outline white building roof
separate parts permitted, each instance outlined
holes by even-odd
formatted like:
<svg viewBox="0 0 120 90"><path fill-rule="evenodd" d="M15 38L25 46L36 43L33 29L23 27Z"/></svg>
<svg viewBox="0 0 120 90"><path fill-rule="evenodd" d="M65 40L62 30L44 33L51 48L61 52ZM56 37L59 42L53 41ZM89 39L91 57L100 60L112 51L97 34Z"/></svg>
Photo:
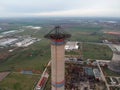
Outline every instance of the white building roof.
<svg viewBox="0 0 120 90"><path fill-rule="evenodd" d="M100 71L97 69L93 69L93 71L95 78L100 78L101 76Z"/></svg>
<svg viewBox="0 0 120 90"><path fill-rule="evenodd" d="M16 41L17 40L19 39L16 38L8 38L4 39L1 39L0 41L0 45L3 46L9 45Z"/></svg>
<svg viewBox="0 0 120 90"><path fill-rule="evenodd" d="M67 42L65 46L65 50L71 50L78 49L79 46L78 45L77 46L78 42L69 42L71 41Z"/></svg>
<svg viewBox="0 0 120 90"><path fill-rule="evenodd" d="M22 41L16 43L17 46L20 47L26 47L32 44L36 41L35 38L28 37L30 38L27 38Z"/></svg>

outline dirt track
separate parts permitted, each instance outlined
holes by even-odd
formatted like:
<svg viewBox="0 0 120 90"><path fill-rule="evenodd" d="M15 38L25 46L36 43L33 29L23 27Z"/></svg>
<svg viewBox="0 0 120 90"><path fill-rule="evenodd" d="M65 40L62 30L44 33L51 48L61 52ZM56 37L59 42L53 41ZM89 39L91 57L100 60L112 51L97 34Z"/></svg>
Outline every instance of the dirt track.
<svg viewBox="0 0 120 90"><path fill-rule="evenodd" d="M113 52L113 55L112 60L120 60L120 54L115 53L117 52L117 51L115 47L114 48L114 44L109 44L108 46L110 47Z"/></svg>
<svg viewBox="0 0 120 90"><path fill-rule="evenodd" d="M11 72L0 72L0 81L1 81Z"/></svg>

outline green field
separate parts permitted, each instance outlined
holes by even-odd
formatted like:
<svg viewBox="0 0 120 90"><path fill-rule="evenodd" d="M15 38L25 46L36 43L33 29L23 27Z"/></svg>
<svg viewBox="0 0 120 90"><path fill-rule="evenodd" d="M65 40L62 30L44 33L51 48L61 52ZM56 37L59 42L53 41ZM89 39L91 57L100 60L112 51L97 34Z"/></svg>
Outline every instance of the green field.
<svg viewBox="0 0 120 90"><path fill-rule="evenodd" d="M27 48L22 49L16 52L15 53L14 55L10 57L6 60L0 64L1 69L0 67L0 69L1 71L8 70L25 69L32 69L30 70L34 69L43 71L42 70L44 69L44 65L47 64L47 63L50 59L50 46L47 44L49 43L44 40L40 40L42 41L37 42L29 47Z"/></svg>
<svg viewBox="0 0 120 90"><path fill-rule="evenodd" d="M25 75L18 73L13 73L9 74L1 83L0 81L0 90L33 90L34 86L38 80L40 76L41 75Z"/></svg>
<svg viewBox="0 0 120 90"><path fill-rule="evenodd" d="M111 60L112 58L113 53L112 52L111 50L108 46L104 45L94 44L87 43L83 43L83 50L82 48L83 58L86 59L93 59L106 60Z"/></svg>
<svg viewBox="0 0 120 90"><path fill-rule="evenodd" d="M95 26L94 27L88 26L77 26L75 27L66 28L64 29L72 35L71 40L79 41L86 42L90 41L93 42L100 42L100 39L101 35L100 30L103 28Z"/></svg>
<svg viewBox="0 0 120 90"><path fill-rule="evenodd" d="M103 73L104 71L105 76L118 76L119 78L120 74L115 72L111 70L106 67L102 67Z"/></svg>
<svg viewBox="0 0 120 90"><path fill-rule="evenodd" d="M73 51L65 51L65 55L79 55L80 53L76 51L72 50Z"/></svg>

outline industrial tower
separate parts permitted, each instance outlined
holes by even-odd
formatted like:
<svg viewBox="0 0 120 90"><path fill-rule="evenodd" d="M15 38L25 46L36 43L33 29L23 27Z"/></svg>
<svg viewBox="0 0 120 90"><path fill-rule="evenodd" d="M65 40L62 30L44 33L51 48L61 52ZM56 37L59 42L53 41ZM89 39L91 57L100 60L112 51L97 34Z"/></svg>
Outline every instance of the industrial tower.
<svg viewBox="0 0 120 90"><path fill-rule="evenodd" d="M71 36L72 35L65 33L62 29L61 31L61 27L59 26L57 26L47 34L44 36L46 38L51 40L51 61L52 59L51 66L51 73L52 71L51 76L51 81L52 89L50 90L64 90L65 86L65 72L64 57L65 59L64 55L65 51L64 50L65 42L66 38L70 38Z"/></svg>

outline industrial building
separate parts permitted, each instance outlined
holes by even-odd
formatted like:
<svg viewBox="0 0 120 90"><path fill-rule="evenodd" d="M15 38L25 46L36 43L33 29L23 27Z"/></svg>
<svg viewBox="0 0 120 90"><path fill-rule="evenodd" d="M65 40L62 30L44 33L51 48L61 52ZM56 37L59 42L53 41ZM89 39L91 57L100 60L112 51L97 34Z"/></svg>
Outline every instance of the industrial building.
<svg viewBox="0 0 120 90"><path fill-rule="evenodd" d="M94 75L97 80L101 80L101 75L99 70L97 69L93 69L93 71Z"/></svg>
<svg viewBox="0 0 120 90"><path fill-rule="evenodd" d="M0 46L3 47L9 46L22 47L26 47L32 44L37 41L40 41L41 39L34 38L29 36L25 37L20 37L22 36L18 37L4 37L0 38Z"/></svg>
<svg viewBox="0 0 120 90"><path fill-rule="evenodd" d="M15 42L19 39L15 38L2 38L4 39L0 39L0 46L8 46L14 44L15 44Z"/></svg>
<svg viewBox="0 0 120 90"><path fill-rule="evenodd" d="M32 44L38 40L35 38L27 37L29 38L26 38L21 41L16 43L16 46L21 47L26 47Z"/></svg>
<svg viewBox="0 0 120 90"><path fill-rule="evenodd" d="M33 29L38 30L42 28L43 27L35 26L22 26L29 29Z"/></svg>
<svg viewBox="0 0 120 90"><path fill-rule="evenodd" d="M68 41L65 46L65 50L77 50L79 48L78 43L79 42L69 41Z"/></svg>
<svg viewBox="0 0 120 90"><path fill-rule="evenodd" d="M85 75L92 76L94 76L93 69L94 68L88 67L83 67L83 69L85 73Z"/></svg>
<svg viewBox="0 0 120 90"><path fill-rule="evenodd" d="M20 30L13 30L2 32L1 35L5 35L3 36L13 34L25 31L22 29L18 29Z"/></svg>
<svg viewBox="0 0 120 90"><path fill-rule="evenodd" d="M47 72L44 72L41 77L36 86L35 90L44 90L45 85L48 79L49 75Z"/></svg>

